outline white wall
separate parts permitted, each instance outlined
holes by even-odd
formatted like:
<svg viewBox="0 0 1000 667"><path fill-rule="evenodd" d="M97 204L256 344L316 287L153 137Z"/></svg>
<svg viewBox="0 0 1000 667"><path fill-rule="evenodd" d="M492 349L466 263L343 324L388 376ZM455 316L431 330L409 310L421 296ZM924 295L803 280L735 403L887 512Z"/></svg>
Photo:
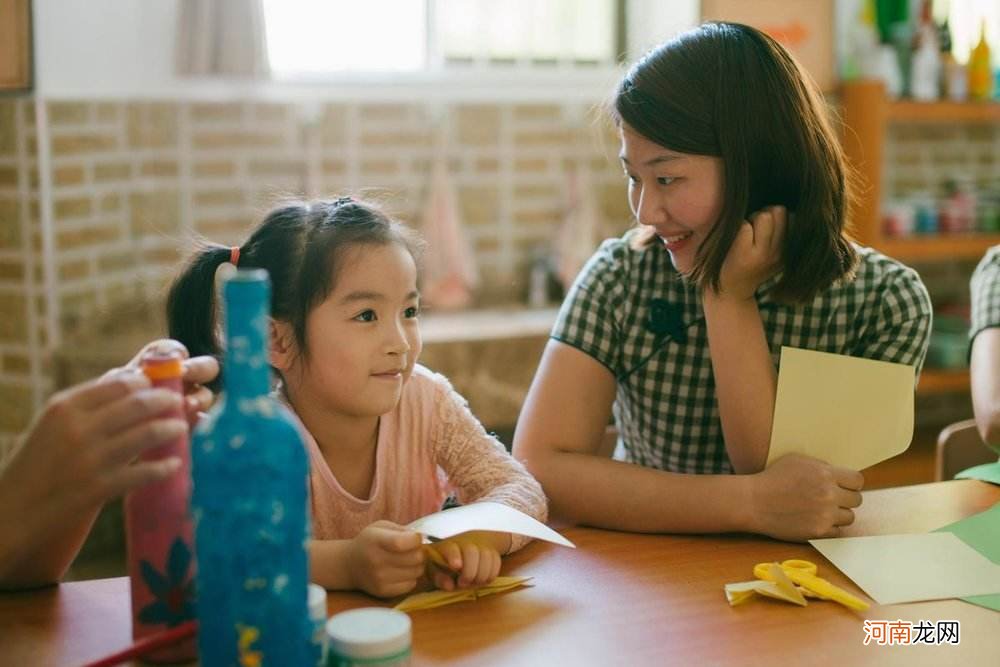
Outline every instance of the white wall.
<svg viewBox="0 0 1000 667"><path fill-rule="evenodd" d="M33 0L36 82L37 93L46 96L96 96L150 92L168 92L179 85L174 71L175 32L180 0Z"/></svg>
<svg viewBox="0 0 1000 667"><path fill-rule="evenodd" d="M673 36L698 24L701 16L701 0L627 0L627 26L629 59L634 60L653 47Z"/></svg>

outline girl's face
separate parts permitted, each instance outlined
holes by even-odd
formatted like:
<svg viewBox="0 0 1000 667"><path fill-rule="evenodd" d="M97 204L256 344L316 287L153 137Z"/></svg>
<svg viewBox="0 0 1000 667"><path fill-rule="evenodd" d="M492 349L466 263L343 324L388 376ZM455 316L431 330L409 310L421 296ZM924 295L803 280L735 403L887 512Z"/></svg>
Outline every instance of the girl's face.
<svg viewBox="0 0 1000 667"><path fill-rule="evenodd" d="M375 417L391 411L400 400L403 385L409 378L422 346L418 325L419 301L416 266L409 250L396 243L383 244L366 244L346 249L340 256L336 286L327 298L309 314L306 325L307 356L298 355L291 372L284 373L288 382L296 384L288 388L298 402L309 401L314 408L352 417Z"/></svg>
<svg viewBox="0 0 1000 667"><path fill-rule="evenodd" d="M661 146L638 134L623 123L619 131L621 142L620 159L629 181L628 190L632 213L640 224L653 227L669 253L676 269L684 275L693 269L696 252L707 235L717 222L723 207L723 164L720 158L674 152Z"/></svg>

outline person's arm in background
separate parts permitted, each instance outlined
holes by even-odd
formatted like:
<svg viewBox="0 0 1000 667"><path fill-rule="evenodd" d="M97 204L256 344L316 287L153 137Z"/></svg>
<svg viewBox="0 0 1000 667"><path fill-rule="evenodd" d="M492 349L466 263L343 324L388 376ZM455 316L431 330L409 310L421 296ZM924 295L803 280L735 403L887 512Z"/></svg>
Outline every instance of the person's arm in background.
<svg viewBox="0 0 1000 667"><path fill-rule="evenodd" d="M974 413L978 430L984 442L991 445L1000 444L1000 245L988 251L977 267L970 282L971 326L970 332L971 342L970 358L971 390Z"/></svg>
<svg viewBox="0 0 1000 667"><path fill-rule="evenodd" d="M171 392L152 388L148 380L137 370L138 358L153 345L161 349L178 349L187 357L187 352L177 341L157 341L145 347L126 368L112 371L100 378L57 393L47 403L0 472L0 589L28 588L58 582L77 554L103 504L137 487L173 474L180 462L175 459L139 463L134 460L144 450L172 439L189 427L182 420L157 418L182 399ZM218 374L218 362L207 356L184 361L185 407L191 421L211 404L212 395L200 385L211 380Z"/></svg>
<svg viewBox="0 0 1000 667"><path fill-rule="evenodd" d="M971 381L971 390L974 414L977 428L984 442L994 447L1000 444L1000 328L989 328L978 333L972 342L970 363Z"/></svg>

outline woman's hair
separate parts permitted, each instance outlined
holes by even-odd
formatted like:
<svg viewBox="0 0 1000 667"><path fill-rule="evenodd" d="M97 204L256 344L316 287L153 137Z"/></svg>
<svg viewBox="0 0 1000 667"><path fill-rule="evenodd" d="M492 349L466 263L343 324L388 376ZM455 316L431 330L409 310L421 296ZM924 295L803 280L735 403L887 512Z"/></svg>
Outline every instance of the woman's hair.
<svg viewBox="0 0 1000 667"><path fill-rule="evenodd" d="M783 274L774 288L775 299L794 302L807 301L837 280L852 277L858 258L845 233L851 174L826 113L825 104L814 83L782 46L765 34L747 25L710 21L653 49L630 68L619 84L609 110L613 121L674 152L721 157L724 177L724 200L720 218L700 246L691 278L697 284L718 289L721 266L742 222L756 211L770 205L783 205L789 214L782 254ZM655 231L643 227L635 239L635 247L644 247L655 241Z"/></svg>
<svg viewBox="0 0 1000 667"><path fill-rule="evenodd" d="M373 205L345 197L333 201L299 202L279 206L268 214L239 249L238 264L239 268L262 268L268 271L271 283L271 317L291 324L299 353L306 354L306 321L313 308L323 302L334 288L340 261L348 248L365 244L383 245L397 243L407 248L416 261L420 257L421 243L413 231L392 219ZM221 343L217 328L215 275L219 266L231 259L232 248L203 242L170 287L167 303L169 335L186 345L191 355L213 355L221 361Z"/></svg>

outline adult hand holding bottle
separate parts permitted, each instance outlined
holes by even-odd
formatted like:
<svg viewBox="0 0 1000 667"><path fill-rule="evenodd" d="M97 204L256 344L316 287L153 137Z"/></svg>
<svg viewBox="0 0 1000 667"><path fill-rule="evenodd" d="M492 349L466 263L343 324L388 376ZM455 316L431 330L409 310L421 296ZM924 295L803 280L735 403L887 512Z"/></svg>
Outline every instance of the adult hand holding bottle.
<svg viewBox="0 0 1000 667"><path fill-rule="evenodd" d="M180 351L185 358L188 352L178 342L163 340L148 344L127 367L108 372L100 378L70 388L52 396L18 444L8 462L0 470L0 589L33 587L54 583L60 579L78 552L103 503L150 482L168 477L180 463L173 459L136 463L139 453L169 441L187 430L183 420L159 417L177 406L181 399L173 392L152 388L150 381L134 369L139 357L152 345ZM219 373L215 359L203 357L184 361L184 377L192 391L185 400L189 416L194 414L212 398L200 387Z"/></svg>

